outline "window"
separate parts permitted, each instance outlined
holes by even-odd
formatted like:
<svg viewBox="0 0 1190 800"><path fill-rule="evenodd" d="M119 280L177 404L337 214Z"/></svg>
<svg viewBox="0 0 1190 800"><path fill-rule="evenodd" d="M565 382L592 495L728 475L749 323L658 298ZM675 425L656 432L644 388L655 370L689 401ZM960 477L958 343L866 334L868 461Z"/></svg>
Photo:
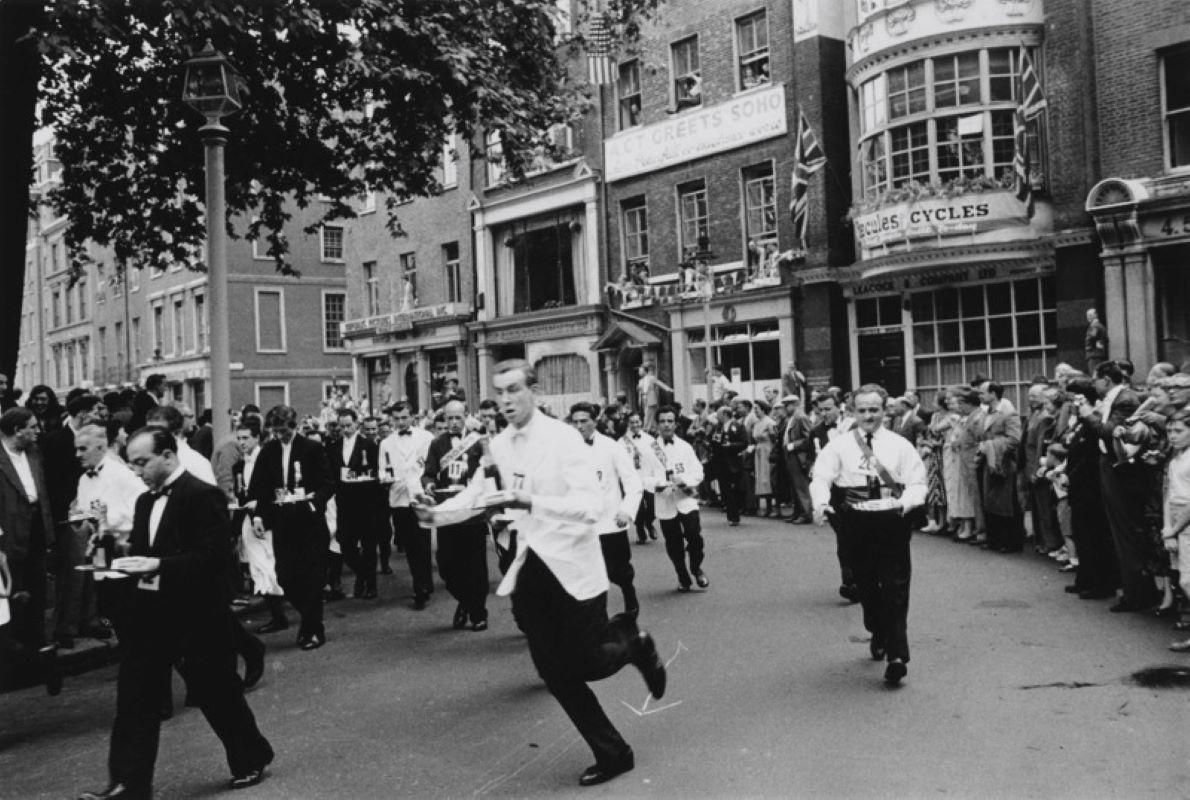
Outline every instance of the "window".
<svg viewBox="0 0 1190 800"><path fill-rule="evenodd" d="M934 108L942 108L981 103L979 51L973 51L953 56L946 56L933 59L934 81Z"/></svg>
<svg viewBox="0 0 1190 800"><path fill-rule="evenodd" d="M182 297L177 297L173 302L172 324L173 328L173 347L172 354L177 355L181 354L185 352L184 321L184 307Z"/></svg>
<svg viewBox="0 0 1190 800"><path fill-rule="evenodd" d="M98 382L102 383L106 383L110 381L108 374L107 335L107 331L105 327L101 326L97 328L97 347L99 355L99 369Z"/></svg>
<svg viewBox="0 0 1190 800"><path fill-rule="evenodd" d="M988 50L989 70L989 98L991 102L1014 102L1016 98L1016 89L1018 66L1018 54L1016 49L1003 48Z"/></svg>
<svg viewBox="0 0 1190 800"><path fill-rule="evenodd" d="M289 382L257 382L255 386L255 395L256 405L267 413L267 410L279 405L289 405Z"/></svg>
<svg viewBox="0 0 1190 800"><path fill-rule="evenodd" d="M993 176L1009 181L1013 175L1013 164L1015 153L1014 111L993 111L991 115L992 165ZM1035 163L1036 151L1034 147L1035 136L1030 136L1031 163ZM1034 134L1037 128L1033 127Z"/></svg>
<svg viewBox="0 0 1190 800"><path fill-rule="evenodd" d="M459 374L457 352L454 347L427 350L429 360L431 393L437 395L436 401L440 400L445 388L445 381L450 378L459 379Z"/></svg>
<svg viewBox="0 0 1190 800"><path fill-rule="evenodd" d="M106 301L106 295L108 279L105 273L105 265L101 262L96 262L96 304L104 304Z"/></svg>
<svg viewBox="0 0 1190 800"><path fill-rule="evenodd" d="M62 349L60 345L53 345L52 352L54 383L57 386L63 386L62 373Z"/></svg>
<svg viewBox="0 0 1190 800"><path fill-rule="evenodd" d="M116 379L122 379L126 376L125 368L126 346L124 338L124 327L122 322L118 321L114 325L114 347L116 359ZM104 379L110 382L115 379Z"/></svg>
<svg viewBox="0 0 1190 800"><path fill-rule="evenodd" d="M339 350L344 348L341 330L341 324L346 320L346 295L341 292L323 292L323 350Z"/></svg>
<svg viewBox="0 0 1190 800"><path fill-rule="evenodd" d="M772 162L747 168L743 172L743 179L745 214L745 236L750 245L763 246L769 244L776 245L777 237L777 212L775 183Z"/></svg>
<svg viewBox="0 0 1190 800"><path fill-rule="evenodd" d="M76 382L75 374L76 370L75 353L74 342L67 342L62 348L62 356L65 366L65 384L73 387Z"/></svg>
<svg viewBox="0 0 1190 800"><path fill-rule="evenodd" d="M327 262L342 262L344 257L344 232L341 226L324 225L321 229L321 260Z"/></svg>
<svg viewBox="0 0 1190 800"><path fill-rule="evenodd" d="M1190 47L1163 56L1163 106L1168 164L1169 168L1183 168L1190 167Z"/></svg>
<svg viewBox="0 0 1190 800"><path fill-rule="evenodd" d="M61 292L60 287L56 286L51 289L51 310L53 325L56 328L62 326L61 297Z"/></svg>
<svg viewBox="0 0 1190 800"><path fill-rule="evenodd" d="M79 365L79 381L91 379L89 343L89 339L84 338L77 340L77 349Z"/></svg>
<svg viewBox="0 0 1190 800"><path fill-rule="evenodd" d="M408 311L417 305L417 262L415 253L410 252L399 255L401 282L399 305L401 311Z"/></svg>
<svg viewBox="0 0 1190 800"><path fill-rule="evenodd" d="M504 162L502 138L498 131L491 131L485 135L485 150L487 166L487 182L489 187L496 186L506 181L508 177Z"/></svg>
<svg viewBox="0 0 1190 800"><path fill-rule="evenodd" d="M885 137L881 135L860 143L863 168L863 180L865 197L872 199L888 189L888 165L886 156Z"/></svg>
<svg viewBox="0 0 1190 800"><path fill-rule="evenodd" d="M256 332L256 351L263 353L282 353L286 351L286 336L284 312L284 295L282 290L263 289L257 288L255 292Z"/></svg>
<svg viewBox="0 0 1190 800"><path fill-rule="evenodd" d="M447 302L457 303L462 301L462 294L463 290L461 276L461 266L458 242L451 242L442 246L442 255L446 280Z"/></svg>
<svg viewBox="0 0 1190 800"><path fill-rule="evenodd" d="M377 193L372 190L366 190L359 198L359 214L365 214L374 213L377 208Z"/></svg>
<svg viewBox="0 0 1190 800"><path fill-rule="evenodd" d="M891 137L892 186L899 186L912 181L929 183L929 144L927 123L923 122L892 129Z"/></svg>
<svg viewBox="0 0 1190 800"><path fill-rule="evenodd" d="M738 20L736 24L738 56L738 85L740 89L748 89L771 82L766 11L763 10Z"/></svg>
<svg viewBox="0 0 1190 800"><path fill-rule="evenodd" d="M679 222L679 246L680 250L679 257L683 258L690 253L699 250L699 238L709 236L707 194L704 181L698 181L678 187Z"/></svg>
<svg viewBox="0 0 1190 800"><path fill-rule="evenodd" d="M871 80L864 82L860 88L861 125L863 132L868 132L884 125L887 121L887 101L886 76L882 74Z"/></svg>
<svg viewBox="0 0 1190 800"><path fill-rule="evenodd" d="M639 60L632 60L618 65L619 76L617 84L619 129L624 130L641 124L641 115L642 103Z"/></svg>
<svg viewBox="0 0 1190 800"><path fill-rule="evenodd" d="M945 181L960 177L973 178L983 175L985 170L985 162L983 148L983 114L978 114L968 118L951 117L936 120L938 171L939 179Z"/></svg>
<svg viewBox="0 0 1190 800"><path fill-rule="evenodd" d="M711 364L721 364L728 379L733 379L733 370L738 370L740 382L766 382L779 381L781 373L779 324L775 319L742 324L716 326L712 328ZM698 328L686 330L692 380L705 382L706 366L706 342L703 329ZM742 390L745 397L750 394L745 387L736 387ZM696 396L700 387L696 385L694 389Z"/></svg>
<svg viewBox="0 0 1190 800"><path fill-rule="evenodd" d="M205 294L194 294L195 340L197 344L196 350L201 353L206 351L208 346L208 339L209 321L206 313Z"/></svg>
<svg viewBox="0 0 1190 800"><path fill-rule="evenodd" d="M513 246L513 314L574 305L577 301L574 262L574 237L566 224L551 224L523 232L516 236Z"/></svg>
<svg viewBox="0 0 1190 800"><path fill-rule="evenodd" d="M890 119L895 119L914 114L924 112L927 108L925 69L925 62L921 61L891 70L887 73L888 96L888 104L890 111Z"/></svg>
<svg viewBox="0 0 1190 800"><path fill-rule="evenodd" d="M73 289L67 284L63 291L63 298L64 324L69 325L74 322L74 300L72 296Z"/></svg>
<svg viewBox="0 0 1190 800"><path fill-rule="evenodd" d="M649 247L647 205L644 196L623 202L622 207L622 230L624 259L629 272L637 264L649 264Z"/></svg>
<svg viewBox="0 0 1190 800"><path fill-rule="evenodd" d="M573 156L573 132L569 125L563 124L552 125L546 135L550 147L542 146L535 147L525 173L526 177L546 171L557 166L568 162Z"/></svg>
<svg viewBox="0 0 1190 800"><path fill-rule="evenodd" d="M932 402L945 387L968 383L978 374L989 376L1006 387L1006 396L1021 409L1024 392L1032 375L1052 373L1057 361L1057 327L1054 282L1052 276L981 285L945 288L911 294L914 364L917 386L924 402ZM901 298L893 295L892 302L899 306ZM857 301L857 317L862 303L875 301Z"/></svg>
<svg viewBox="0 0 1190 800"><path fill-rule="evenodd" d="M78 306L78 317L79 321L85 321L89 315L89 299L87 291L87 283L86 279L80 279L76 286Z"/></svg>
<svg viewBox="0 0 1190 800"><path fill-rule="evenodd" d="M139 316L131 319L131 349L132 363L137 364L141 363L141 329Z"/></svg>
<svg viewBox="0 0 1190 800"><path fill-rule="evenodd" d="M671 52L673 83L673 93L676 109L680 110L701 105L701 77L697 35L675 43L671 47Z"/></svg>
<svg viewBox="0 0 1190 800"><path fill-rule="evenodd" d="M140 288L140 272L139 268L125 267L125 274L128 278L130 283L130 292L138 292Z"/></svg>
<svg viewBox="0 0 1190 800"><path fill-rule="evenodd" d="M379 279L376 273L376 261L363 262L362 268L364 280L364 294L365 316L370 317L379 315L380 297Z"/></svg>
<svg viewBox="0 0 1190 800"><path fill-rule="evenodd" d="M442 150L442 184L444 188L448 188L456 186L458 182L458 154L455 145L455 135L451 133L444 144Z"/></svg>

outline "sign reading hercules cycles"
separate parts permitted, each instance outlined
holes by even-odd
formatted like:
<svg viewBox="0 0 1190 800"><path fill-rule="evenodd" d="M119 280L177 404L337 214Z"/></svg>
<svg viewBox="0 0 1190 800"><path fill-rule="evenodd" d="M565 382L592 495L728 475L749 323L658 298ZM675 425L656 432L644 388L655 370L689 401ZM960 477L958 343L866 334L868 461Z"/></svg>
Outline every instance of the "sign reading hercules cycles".
<svg viewBox="0 0 1190 800"><path fill-rule="evenodd" d="M997 228L1028 224L1023 205L1011 192L997 191L946 198L929 198L888 206L855 217L854 224L856 234L862 247L869 248L916 238L976 233Z"/></svg>
<svg viewBox="0 0 1190 800"><path fill-rule="evenodd" d="M666 121L625 131L606 141L606 179L612 181L659 169L787 133L784 85L774 84L768 88L736 97L728 102L696 111L686 112Z"/></svg>

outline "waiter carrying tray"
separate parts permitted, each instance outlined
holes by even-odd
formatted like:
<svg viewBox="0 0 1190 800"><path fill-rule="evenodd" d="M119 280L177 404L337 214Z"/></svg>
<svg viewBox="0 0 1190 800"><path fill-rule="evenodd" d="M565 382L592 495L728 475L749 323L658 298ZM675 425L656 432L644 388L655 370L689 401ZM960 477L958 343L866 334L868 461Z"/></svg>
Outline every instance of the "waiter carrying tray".
<svg viewBox="0 0 1190 800"><path fill-rule="evenodd" d="M867 383L854 392L856 426L850 433L834 438L824 446L815 462L810 494L819 525L830 516L841 536L847 538L866 629L872 634L870 649L873 660L887 660L885 682L893 687L906 676L909 657L907 622L911 569L909 542L914 525L913 512L923 507L927 490L927 472L913 444L882 426L888 396L884 387Z"/></svg>
<svg viewBox="0 0 1190 800"><path fill-rule="evenodd" d="M423 522L444 526L469 518L477 508L504 509L517 516L518 552L496 593L511 597L517 625L525 633L535 668L594 753L597 763L583 772L578 782L584 786L599 784L634 768L634 753L609 720L586 682L605 679L630 662L640 670L651 694L658 699L665 693L666 673L651 636L639 630L632 616L623 614L607 619L608 580L596 527L604 505L596 473L581 435L567 424L541 413L536 407L537 371L525 360L510 360L495 365L494 375L496 398L509 426L491 440L490 451L505 490L488 493L482 470L475 474L466 489L437 506L427 506L423 495L412 506Z"/></svg>

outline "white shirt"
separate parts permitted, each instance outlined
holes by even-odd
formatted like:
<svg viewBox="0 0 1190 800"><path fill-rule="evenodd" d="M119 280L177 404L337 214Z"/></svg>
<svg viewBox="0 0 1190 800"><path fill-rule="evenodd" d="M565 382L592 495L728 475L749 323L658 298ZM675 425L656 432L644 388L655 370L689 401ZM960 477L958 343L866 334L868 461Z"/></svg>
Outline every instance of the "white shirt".
<svg viewBox="0 0 1190 800"><path fill-rule="evenodd" d="M626 449L611 439L595 431L592 438L587 445L588 453L596 472L603 498L602 515L594 528L599 534L624 530L624 526L617 525L615 519L618 513L624 513L631 519L636 516L643 494L643 484Z"/></svg>
<svg viewBox="0 0 1190 800"><path fill-rule="evenodd" d="M11 449L4 443L5 450L11 460L25 490L29 502L34 504L38 499L38 495L35 480L25 451L15 451Z"/></svg>
<svg viewBox="0 0 1190 800"><path fill-rule="evenodd" d="M394 508L408 507L413 496L421 491L421 479L424 472L428 450L434 438L430 432L420 427L412 426L404 436L396 430L381 442L379 451L381 475L385 476L390 465L394 479L389 491L389 505Z"/></svg>
<svg viewBox="0 0 1190 800"><path fill-rule="evenodd" d="M704 479L703 467L691 445L679 437L675 436L671 442L666 442L663 436L656 440L664 458L661 482L665 481L665 471L671 472L676 480L680 480L686 485L696 489ZM659 520L673 519L679 514L686 514L699 509L696 498L674 486L656 492L655 513Z"/></svg>
<svg viewBox="0 0 1190 800"><path fill-rule="evenodd" d="M87 512L96 500L106 506L106 516L99 521L102 530L125 534L132 530L136 499L148 489L143 481L133 473L131 469L111 453L106 453L97 468L94 477L86 472L79 478L77 492L77 504L80 510Z"/></svg>
<svg viewBox="0 0 1190 800"><path fill-rule="evenodd" d="M642 431L638 434L639 438L630 433L626 433L620 440L619 445L625 449L637 471L645 491L651 492L658 483L664 481L664 469L654 451L655 440L651 435Z"/></svg>
<svg viewBox="0 0 1190 800"><path fill-rule="evenodd" d="M249 486L257 458L261 450L259 445L247 454L243 456L243 469L242 474L243 490L246 491Z"/></svg>
<svg viewBox="0 0 1190 800"><path fill-rule="evenodd" d="M193 449L184 441L178 440L177 454L179 462L184 469L201 480L213 486L217 486L217 482L210 462L198 452Z"/></svg>
<svg viewBox="0 0 1190 800"><path fill-rule="evenodd" d="M348 437L343 437L342 442L342 463L345 467L349 463L352 451L358 434Z"/></svg>
<svg viewBox="0 0 1190 800"><path fill-rule="evenodd" d="M598 535L594 528L602 509L600 485L587 446L574 427L536 411L521 430L512 425L491 439L490 452L504 487L529 493L532 508L517 520L518 553L496 592L503 597L511 594L529 549L535 552L573 598L586 601L608 590L608 580ZM468 519L485 492L483 473L478 470L465 490L436 508L435 524L447 525Z"/></svg>
<svg viewBox="0 0 1190 800"><path fill-rule="evenodd" d="M292 435L288 442L279 440L281 451L282 487L289 488L289 468L292 446L294 439Z"/></svg>
<svg viewBox="0 0 1190 800"><path fill-rule="evenodd" d="M148 531L149 545L151 548L155 540L158 530L168 499L168 494L163 494L156 498L150 512L149 527ZM183 472L187 471L183 466L179 466L166 480L163 488L169 488L180 477Z"/></svg>
<svg viewBox="0 0 1190 800"><path fill-rule="evenodd" d="M810 489L813 507L817 509L830 504L830 489L833 484L842 487L865 487L870 476L879 478L879 474L864 455L854 434L849 433L833 439L823 448L816 459ZM918 451L907 439L880 426L874 433L871 444L872 453L895 481L904 485L901 504L907 510L924 504L927 491L927 473ZM865 433L857 428L861 437Z"/></svg>

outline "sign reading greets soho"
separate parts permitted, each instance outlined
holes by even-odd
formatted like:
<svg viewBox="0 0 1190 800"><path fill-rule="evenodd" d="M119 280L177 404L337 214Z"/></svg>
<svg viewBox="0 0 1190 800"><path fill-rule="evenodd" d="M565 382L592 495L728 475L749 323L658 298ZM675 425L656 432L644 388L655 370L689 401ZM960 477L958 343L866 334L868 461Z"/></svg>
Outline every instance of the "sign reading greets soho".
<svg viewBox="0 0 1190 800"><path fill-rule="evenodd" d="M784 85L777 84L760 91L752 92L715 106L682 114L663 122L618 133L606 142L606 171L608 180L613 181L667 167L787 133Z"/></svg>
<svg viewBox="0 0 1190 800"><path fill-rule="evenodd" d="M974 233L1004 227L1027 224L1023 204L1008 192L979 193L950 198L931 198L889 206L870 213L858 215L854 221L856 235L863 248L871 248L908 239Z"/></svg>

